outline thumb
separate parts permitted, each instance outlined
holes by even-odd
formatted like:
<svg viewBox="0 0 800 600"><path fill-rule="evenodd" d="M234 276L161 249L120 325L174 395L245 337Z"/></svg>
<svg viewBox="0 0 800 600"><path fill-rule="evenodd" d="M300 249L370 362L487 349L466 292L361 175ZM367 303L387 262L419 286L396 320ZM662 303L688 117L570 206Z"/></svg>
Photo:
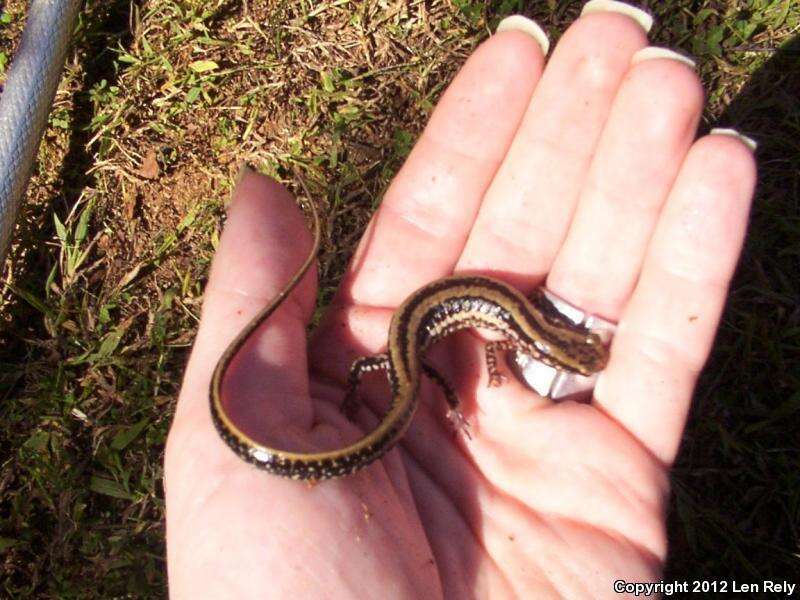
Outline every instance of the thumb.
<svg viewBox="0 0 800 600"><path fill-rule="evenodd" d="M185 375L171 434L184 426L196 432L197 428L212 429L208 406L208 391L212 371L225 348L258 311L285 286L310 252L312 245L311 235L290 193L280 184L245 167L233 193L226 224L212 266L204 297L201 322ZM225 386L227 410L245 432L258 438L264 435L264 423L274 427L288 419L302 419L310 410L309 404L296 401L308 396L305 324L312 314L316 293L316 275L309 273L269 319L254 333L233 361ZM266 392L277 401L263 402ZM292 403L276 402L282 398L294 398Z"/></svg>

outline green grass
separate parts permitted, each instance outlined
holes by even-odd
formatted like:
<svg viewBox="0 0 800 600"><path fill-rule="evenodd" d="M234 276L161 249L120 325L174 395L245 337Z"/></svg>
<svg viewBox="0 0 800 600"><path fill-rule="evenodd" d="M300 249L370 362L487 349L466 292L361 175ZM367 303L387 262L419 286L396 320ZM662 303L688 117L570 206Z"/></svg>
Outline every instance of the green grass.
<svg viewBox="0 0 800 600"><path fill-rule="evenodd" d="M165 595L162 452L182 371L196 328L202 291L237 162L245 159L282 179L300 169L316 193L327 198L327 240L322 257L322 303L329 297L368 218L458 66L506 13L524 11L557 35L579 13L578 3L457 0L422 3L314 2L249 3L248 15L237 1L89 0L81 18L74 52L56 100L4 278L0 322L0 597L156 597ZM733 125L759 139L760 184L748 242L712 359L703 377L676 470L670 516L671 551L666 577L682 580L787 578L798 582L798 530L800 526L800 384L800 286L797 275L800 252L800 75L798 71L800 10L788 0L676 1L654 3L654 43L680 49L696 57L709 100L703 126ZM0 78L22 28L26 2L10 0L0 18Z"/></svg>

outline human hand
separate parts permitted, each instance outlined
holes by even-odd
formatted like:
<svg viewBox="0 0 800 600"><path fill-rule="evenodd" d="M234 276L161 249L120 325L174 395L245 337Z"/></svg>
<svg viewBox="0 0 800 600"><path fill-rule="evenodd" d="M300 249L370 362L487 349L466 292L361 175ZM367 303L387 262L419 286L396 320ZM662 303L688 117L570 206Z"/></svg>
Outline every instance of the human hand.
<svg viewBox="0 0 800 600"><path fill-rule="evenodd" d="M544 54L532 37L516 29L497 34L477 49L448 89L365 234L332 307L306 348L305 327L314 306L315 286L310 274L241 352L226 389L238 420L265 441L332 449L353 442L369 428L389 392L375 380L364 387L365 406L354 425L338 412L351 359L383 350L392 310L422 284L459 270L501 277L525 292L542 284L579 307L620 323L591 404L553 403L534 394L512 378L501 388L488 388L479 337L464 334L430 354L460 392L472 439L453 435L439 390L424 382L419 410L400 447L356 475L310 486L264 473L238 459L216 435L208 411L208 383L215 364L228 342L291 276L310 246L303 219L282 186L250 172L239 183L207 288L201 325L184 382L166 454L169 578L173 598L544 597L611 597L613 582L658 580L666 553L664 519L669 465L674 461L697 375L709 352L744 235L755 176L752 153L740 140L717 134L694 140L704 98L697 76L689 66L663 57L631 64L632 55L648 44L644 30L627 16L607 12L583 16L563 36L544 70Z"/></svg>

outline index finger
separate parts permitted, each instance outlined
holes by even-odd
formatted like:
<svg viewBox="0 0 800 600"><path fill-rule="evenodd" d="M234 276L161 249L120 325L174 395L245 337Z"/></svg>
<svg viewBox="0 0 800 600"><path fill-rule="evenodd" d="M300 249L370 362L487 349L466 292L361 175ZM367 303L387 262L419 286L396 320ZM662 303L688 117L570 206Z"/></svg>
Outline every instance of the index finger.
<svg viewBox="0 0 800 600"><path fill-rule="evenodd" d="M340 295L356 304L381 307L394 307L423 284L451 273L462 250L483 196L510 144L543 68L544 56L536 40L525 32L511 30L499 33L481 45L467 61L440 101L425 130L387 192L378 212L369 225L340 288Z"/></svg>

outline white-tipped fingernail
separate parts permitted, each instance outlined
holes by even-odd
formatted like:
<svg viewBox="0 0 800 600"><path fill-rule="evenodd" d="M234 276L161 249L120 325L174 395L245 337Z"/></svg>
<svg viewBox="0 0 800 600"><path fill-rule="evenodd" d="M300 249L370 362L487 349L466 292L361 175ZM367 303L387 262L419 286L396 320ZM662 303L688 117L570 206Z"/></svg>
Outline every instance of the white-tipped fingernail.
<svg viewBox="0 0 800 600"><path fill-rule="evenodd" d="M647 12L641 9L626 3L615 0L591 0L584 5L580 16L592 13L603 12L616 12L630 17L642 27L647 34L653 26L653 17Z"/></svg>
<svg viewBox="0 0 800 600"><path fill-rule="evenodd" d="M517 30L528 34L538 43L544 55L548 54L550 43L548 36L537 22L527 17L520 15L512 15L501 20L496 29L497 33L510 30Z"/></svg>
<svg viewBox="0 0 800 600"><path fill-rule="evenodd" d="M693 69L697 69L695 61L685 55L667 48L653 46L649 46L639 50L631 56L631 62L632 65L648 60L657 59L668 59L678 61L688 66Z"/></svg>
<svg viewBox="0 0 800 600"><path fill-rule="evenodd" d="M736 138L746 145L752 152L756 151L758 145L755 140L742 134L736 130L731 128L714 128L710 131L710 135L722 135Z"/></svg>

